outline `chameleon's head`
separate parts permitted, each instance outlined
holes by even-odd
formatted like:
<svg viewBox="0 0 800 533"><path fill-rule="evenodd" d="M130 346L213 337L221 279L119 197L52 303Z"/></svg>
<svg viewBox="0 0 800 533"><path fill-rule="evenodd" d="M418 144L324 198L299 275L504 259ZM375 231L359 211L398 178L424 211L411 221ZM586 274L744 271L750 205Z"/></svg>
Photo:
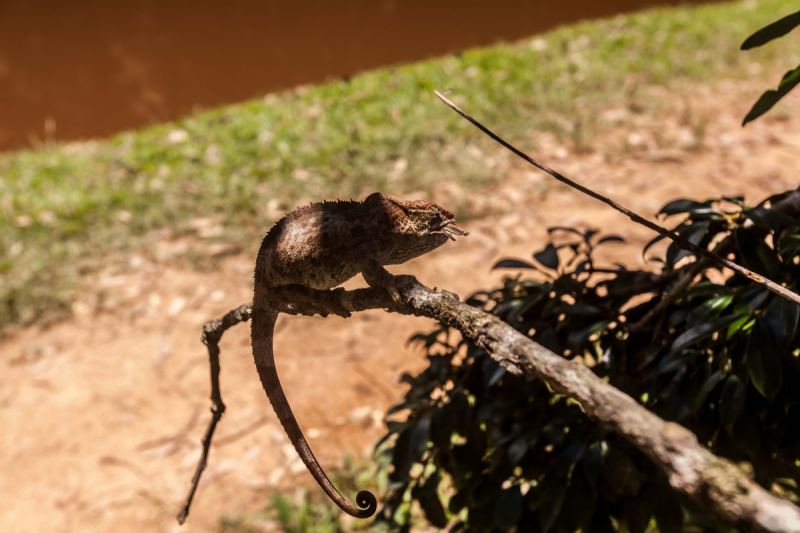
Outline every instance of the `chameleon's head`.
<svg viewBox="0 0 800 533"><path fill-rule="evenodd" d="M422 237L427 235L442 234L455 241L454 235L465 236L469 234L456 224L453 213L433 202L428 202L420 200L408 201L386 194L374 193L367 198L367 202L373 212L378 213L388 221L392 228L393 232Z"/></svg>

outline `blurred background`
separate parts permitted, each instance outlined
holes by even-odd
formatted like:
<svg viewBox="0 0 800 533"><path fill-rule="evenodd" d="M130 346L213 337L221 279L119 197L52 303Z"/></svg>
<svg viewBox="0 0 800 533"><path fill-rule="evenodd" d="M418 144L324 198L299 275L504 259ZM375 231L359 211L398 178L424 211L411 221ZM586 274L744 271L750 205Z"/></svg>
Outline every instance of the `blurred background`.
<svg viewBox="0 0 800 533"><path fill-rule="evenodd" d="M703 4L633 0L492 1L340 0L330 2L38 1L0 1L0 532L347 532L364 528L331 508L289 444L261 388L252 361L248 324L230 329L221 341L222 395L227 406L188 522L180 528L175 521L200 453L200 438L209 419L208 355L199 341L202 324L251 299L254 258L264 233L290 209L321 199L362 198L377 190L412 199L429 198L452 210L470 235L393 270L463 296L500 287L507 275L543 276L541 272L492 270L499 258L530 258L548 242L551 225L612 232L626 239L598 250L597 261L657 272L659 265L642 257L652 233L518 161L433 97L433 90L453 89L450 98L486 125L551 167L652 219L669 199L744 195L749 205L796 186L800 168L800 103L793 93L761 119L742 129L742 119L759 96L800 60L800 39L794 34L745 53L740 43L759 28L798 9L795 0L752 0ZM283 387L316 456L351 500L358 488L386 489L386 474L376 474L373 448L386 433L385 414L410 389L406 378L426 368L424 353L407 339L437 327L431 321L374 311L348 318L280 317L275 352ZM648 256L665 256L665 241L649 249ZM431 531L433 526L415 518L413 531Z"/></svg>
<svg viewBox="0 0 800 533"><path fill-rule="evenodd" d="M653 6L698 3L686 1L629 0L550 2L507 0L497 3L475 1L363 0L276 2L237 0L230 2L162 2L139 0L115 4L99 1L62 2L57 0L29 1L11 0L0 4L0 151L41 142L90 138L181 117L190 112L235 102L294 86L351 76L361 71L435 56L471 47L518 39L562 24Z"/></svg>

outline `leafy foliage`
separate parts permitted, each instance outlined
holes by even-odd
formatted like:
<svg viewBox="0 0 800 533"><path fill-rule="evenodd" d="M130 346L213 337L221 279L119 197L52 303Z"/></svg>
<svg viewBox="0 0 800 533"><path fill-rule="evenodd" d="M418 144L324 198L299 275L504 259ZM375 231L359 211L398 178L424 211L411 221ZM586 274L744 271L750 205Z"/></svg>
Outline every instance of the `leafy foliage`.
<svg viewBox="0 0 800 533"><path fill-rule="evenodd" d="M468 303L491 313L550 350L581 363L664 418L687 426L716 454L752 464L755 481L797 502L800 468L800 392L800 340L797 334L800 307L739 276L725 277L715 265L704 270L686 288L669 297L670 291L695 264L673 245L669 246L660 272L598 267L593 256L597 247L620 241L621 237L553 227L550 244L533 254L538 265L504 259L495 266L540 274L541 279L507 278L499 289L472 294ZM389 421L387 434L378 449L390 482L380 517L397 529L407 528L408 509L416 507L436 527L451 525L450 531L591 532L622 530L639 533L656 526L662 533L716 529L695 506L672 490L663 474L637 449L602 424L588 419L573 401L549 390L543 382L509 374L481 349L441 328L411 338L426 349L429 367L417 376L403 377L411 386L403 402L388 413L409 412L406 421ZM683 217L674 230L700 246L712 248L796 290L800 272L800 220L780 215L772 206L786 195L778 195L750 208L739 197L710 201L676 200L660 211L666 218ZM643 320L654 309L653 320Z"/></svg>
<svg viewBox="0 0 800 533"><path fill-rule="evenodd" d="M743 125L761 116L770 109L796 86L800 83L800 65L784 75L776 90L770 89L763 94L750 110L743 121ZM762 45L787 34L796 27L800 25L800 11L784 17L762 28L746 39L741 46L741 50L748 50Z"/></svg>

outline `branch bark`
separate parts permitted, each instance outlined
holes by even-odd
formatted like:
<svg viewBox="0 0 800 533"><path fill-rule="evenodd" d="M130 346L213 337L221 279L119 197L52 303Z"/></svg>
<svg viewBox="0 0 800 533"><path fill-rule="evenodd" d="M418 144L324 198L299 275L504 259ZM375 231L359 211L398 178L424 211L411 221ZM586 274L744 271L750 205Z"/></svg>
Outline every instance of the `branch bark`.
<svg viewBox="0 0 800 533"><path fill-rule="evenodd" d="M721 521L743 531L779 533L800 533L800 509L789 502L774 496L750 479L744 471L731 461L715 456L703 447L692 432L677 424L661 419L627 395L608 384L583 365L563 358L532 341L499 319L462 302L452 293L428 289L411 276L397 276L397 287L406 305L398 305L384 289L363 289L339 292L335 302L329 292L289 286L275 292L276 303L282 312L293 314L334 314L345 316L357 311L377 309L432 318L461 332L463 336L482 348L510 372L540 379L554 390L575 400L589 417L599 421L632 443L666 473L672 487L690 498ZM246 304L234 311L245 321L248 316ZM213 419L206 434L209 444L215 423Z"/></svg>
<svg viewBox="0 0 800 533"><path fill-rule="evenodd" d="M212 416L202 441L202 452L188 493L183 506L176 518L179 524L183 524L187 517L202 474L206 466L213 435L217 425L225 411L225 406L222 400L219 382L220 367L219 358L220 351L218 344L223 333L232 326L250 319L252 310L252 302L248 302L229 312L221 318L209 322L204 325L201 340L207 347L209 355L210 367L211 397L212 404L211 409Z"/></svg>

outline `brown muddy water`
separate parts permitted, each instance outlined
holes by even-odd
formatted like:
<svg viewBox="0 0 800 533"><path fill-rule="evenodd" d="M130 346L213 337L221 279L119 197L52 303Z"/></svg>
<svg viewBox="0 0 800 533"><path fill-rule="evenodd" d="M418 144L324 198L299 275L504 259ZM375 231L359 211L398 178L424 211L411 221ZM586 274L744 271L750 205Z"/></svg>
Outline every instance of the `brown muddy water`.
<svg viewBox="0 0 800 533"><path fill-rule="evenodd" d="M522 38L566 23L654 6L688 3L651 0L562 0L558 1L506 0L291 0L280 2L265 0L72 0L0 0L0 151L44 142L83 139L177 118L195 110L236 102L288 87L353 74L368 69L426 58L473 47Z"/></svg>

